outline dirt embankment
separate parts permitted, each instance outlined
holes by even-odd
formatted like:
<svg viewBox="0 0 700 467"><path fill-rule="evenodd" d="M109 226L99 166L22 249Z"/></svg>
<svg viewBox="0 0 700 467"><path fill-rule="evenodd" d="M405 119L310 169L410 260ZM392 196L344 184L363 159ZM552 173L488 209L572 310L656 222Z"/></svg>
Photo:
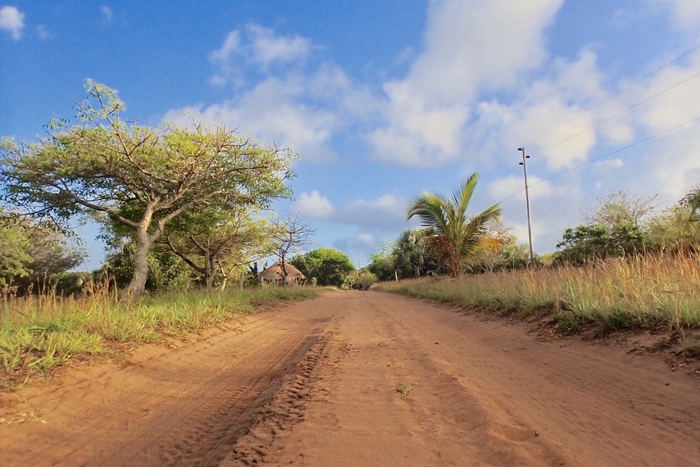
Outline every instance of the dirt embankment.
<svg viewBox="0 0 700 467"><path fill-rule="evenodd" d="M627 354L618 348L597 347L577 340L539 341L520 324L484 321L418 300L375 292L336 292L277 311L264 312L235 330L227 330L176 350L148 347L136 353L125 365L103 364L76 369L54 382L17 393L17 400L0 408L0 465L214 466L218 465L393 466L685 466L700 465L700 383L686 374L670 371L659 357Z"/></svg>

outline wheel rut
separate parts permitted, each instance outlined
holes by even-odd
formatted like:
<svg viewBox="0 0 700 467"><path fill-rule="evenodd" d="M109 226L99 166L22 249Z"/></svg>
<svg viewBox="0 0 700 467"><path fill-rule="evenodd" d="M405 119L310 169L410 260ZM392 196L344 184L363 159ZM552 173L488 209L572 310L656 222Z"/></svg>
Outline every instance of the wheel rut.
<svg viewBox="0 0 700 467"><path fill-rule="evenodd" d="M122 368L106 365L101 368L90 368L81 380L55 388L53 392L30 397L26 400L47 423L41 426L25 424L15 426L11 437L4 437L8 429L0 425L0 465L69 466L216 466L230 453L237 441L247 433L286 382L295 379L300 363L308 360L307 356L331 323L333 309L312 300L276 311L264 312L244 326L141 361L137 358Z"/></svg>

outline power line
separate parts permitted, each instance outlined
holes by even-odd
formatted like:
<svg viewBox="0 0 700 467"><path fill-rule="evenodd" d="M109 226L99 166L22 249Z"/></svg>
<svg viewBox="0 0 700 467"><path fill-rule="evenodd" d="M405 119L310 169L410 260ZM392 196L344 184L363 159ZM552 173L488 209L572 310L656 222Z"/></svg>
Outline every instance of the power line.
<svg viewBox="0 0 700 467"><path fill-rule="evenodd" d="M598 107L623 93L634 86L642 82L697 50L700 49L699 44L658 68L601 101L582 111L573 117L557 126L528 141L525 145L532 143L562 127L586 113ZM623 111L608 118L587 129L580 132L545 149L545 151L565 142L610 120L640 105L677 86L686 82L700 74L699 72L683 80L664 90L637 103ZM511 155L511 152L508 155L500 159L496 166L484 175L484 179L488 177L502 166ZM483 187L489 186L492 182ZM504 176L510 172L509 170Z"/></svg>
<svg viewBox="0 0 700 467"><path fill-rule="evenodd" d="M700 121L700 117L695 118L645 138L613 151L580 164L563 171L542 179L530 184L530 187L544 182L560 176L578 169L585 166L626 150L633 147L649 141L655 138L671 132L675 130L695 122ZM502 203L524 191L524 189L522 188L517 191L498 202L498 203Z"/></svg>
<svg viewBox="0 0 700 467"><path fill-rule="evenodd" d="M543 151L547 151L564 143L609 121L618 116L623 114L656 97L700 75L700 72L697 72L685 79L635 104L622 111L607 118L586 129L564 139L544 149Z"/></svg>
<svg viewBox="0 0 700 467"><path fill-rule="evenodd" d="M603 100L581 112L568 120L540 135L532 139L525 144L527 145L545 136L578 118L582 115L589 112L616 97L632 87L638 84L666 68L697 50L700 49L700 45L698 45L657 69L646 75Z"/></svg>
<svg viewBox="0 0 700 467"><path fill-rule="evenodd" d="M590 164L638 145L687 125L700 120L700 116L690 120L666 130L643 139L621 148L578 165L559 173L540 180L532 184L533 185L546 181Z"/></svg>

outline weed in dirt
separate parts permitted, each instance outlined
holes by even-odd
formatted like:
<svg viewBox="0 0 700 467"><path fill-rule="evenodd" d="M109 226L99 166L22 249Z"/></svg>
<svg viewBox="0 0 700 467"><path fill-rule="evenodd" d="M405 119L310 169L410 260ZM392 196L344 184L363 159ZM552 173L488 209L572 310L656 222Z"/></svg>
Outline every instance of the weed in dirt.
<svg viewBox="0 0 700 467"><path fill-rule="evenodd" d="M662 338L649 346L648 349L651 352L659 352L663 350L668 349L671 345L671 340L668 338Z"/></svg>
<svg viewBox="0 0 700 467"><path fill-rule="evenodd" d="M579 333L580 329L580 323L576 316L570 313L561 313L555 317L557 326L560 331L566 335L575 335Z"/></svg>
<svg viewBox="0 0 700 467"><path fill-rule="evenodd" d="M413 390L414 388L413 386L409 386L403 383L400 383L396 386L395 391L399 393L400 393L403 399L407 398L409 392Z"/></svg>
<svg viewBox="0 0 700 467"><path fill-rule="evenodd" d="M683 355L695 357L700 357L700 339L691 337L686 339L682 341L680 350Z"/></svg>

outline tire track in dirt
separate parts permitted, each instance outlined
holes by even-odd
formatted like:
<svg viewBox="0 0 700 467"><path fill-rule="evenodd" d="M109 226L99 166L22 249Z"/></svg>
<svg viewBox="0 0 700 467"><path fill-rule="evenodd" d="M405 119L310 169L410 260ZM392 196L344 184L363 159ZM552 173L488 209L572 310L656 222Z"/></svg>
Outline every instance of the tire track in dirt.
<svg viewBox="0 0 700 467"><path fill-rule="evenodd" d="M314 378L314 372L320 360L327 356L326 349L329 341L332 337L332 331L329 331L319 339L297 366L297 370L294 377L285 382L272 400L267 404L253 424L247 435L239 439L228 457L221 463L219 467L230 467L254 465L264 463L268 452L275 442L282 438L297 424L303 421L306 405L310 398L310 386Z"/></svg>
<svg viewBox="0 0 700 467"><path fill-rule="evenodd" d="M24 424L10 428L0 427L0 465L90 465L121 466L144 465L213 466L223 459L237 439L245 434L261 408L275 395L283 382L318 339L333 317L327 296L324 301L315 300L286 307L283 311L263 313L238 329L224 332L174 351L158 350L144 357L136 355L126 367L116 370L111 364L89 369L83 379L67 386L58 386L50 396L39 389L28 401L48 422L43 426Z"/></svg>
<svg viewBox="0 0 700 467"><path fill-rule="evenodd" d="M655 357L626 355L621 349L600 347L573 339L542 343L522 325L491 321L459 314L429 302L388 294L361 292L348 294L348 307L335 316L339 324L328 347L330 365L320 367L318 378L308 388L315 402L307 405L305 420L295 427L291 435L280 438L265 458L266 465L429 466L689 466L700 465L700 385L687 375L672 373ZM394 390L400 382L414 387L405 400Z"/></svg>

